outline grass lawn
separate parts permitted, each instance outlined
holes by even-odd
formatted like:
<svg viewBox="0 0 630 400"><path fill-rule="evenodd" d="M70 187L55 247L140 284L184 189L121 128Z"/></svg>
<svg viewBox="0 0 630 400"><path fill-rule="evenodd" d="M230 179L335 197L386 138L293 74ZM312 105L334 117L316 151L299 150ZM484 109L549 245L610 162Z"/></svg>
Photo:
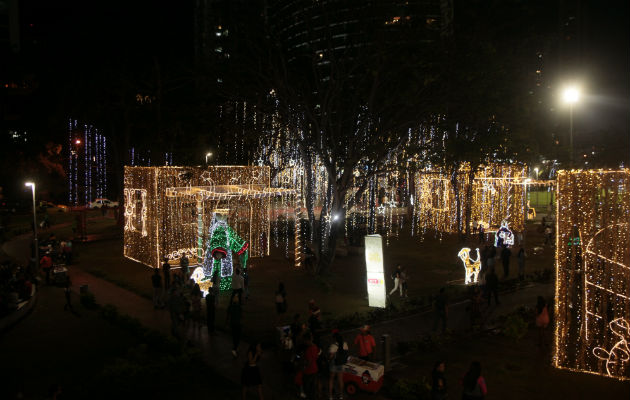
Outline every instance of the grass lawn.
<svg viewBox="0 0 630 400"><path fill-rule="evenodd" d="M544 353L537 346L537 331L533 328L528 330L526 336L518 342L498 334L489 333L473 336L471 341L462 340L432 351L420 352L404 357L400 360L404 367L397 368L397 374L409 380L420 380L425 375L429 381L433 364L438 360L444 360L446 364L446 379L450 398L459 399L462 391L459 382L473 360L479 361L488 387L488 399L528 400L533 399L588 399L592 398L623 399L630 399L630 383L590 374L578 373L556 369L551 366L550 346ZM552 332L549 328L546 342L551 343Z"/></svg>
<svg viewBox="0 0 630 400"><path fill-rule="evenodd" d="M322 310L323 318L336 317L369 310L367 303L365 263L361 247L343 257L336 257L334 265L329 274L316 277L302 269L295 269L285 255L286 243L280 242L277 248L272 240L272 253L269 257L250 259L250 299L245 308L244 324L246 336L268 340L274 326L289 323L293 313L300 313L305 319L309 299L315 299ZM403 227L398 237L391 237L384 249L387 287L391 288L394 284L389 277L398 262L407 267L410 297L434 295L441 286L462 289L464 273L461 261L457 256L458 251L465 245L474 249L478 244L476 238L461 243L455 235L436 235L427 233L423 237L410 235L409 225ZM103 239L87 243L78 243L75 248L77 253L77 265L86 271L129 289L147 298L151 299L150 268L122 256L122 237L112 219L97 218L90 221L89 231L95 233L104 232ZM542 243L542 235L536 230L539 225L529 224L526 237L528 257L526 268L528 273L553 267L553 249L543 248L536 252L532 248ZM279 282L284 282L288 295L288 313L279 320L275 312L274 292ZM516 276L517 270L516 255L517 249L512 249L511 276ZM217 322L221 324L221 313L227 301L226 293L221 301ZM502 277L502 268L498 267L497 272ZM392 301L401 302L395 294Z"/></svg>
<svg viewBox="0 0 630 400"><path fill-rule="evenodd" d="M170 370L166 361L171 356L155 351L147 351L139 339L126 330L107 321L97 312L84 309L74 297L74 306L80 316L62 310L65 301L62 289L54 287L43 287L34 311L3 335L0 341L0 352L2 359L0 370L4 384L0 386L0 398L14 398L17 391L22 390L25 398L44 398L49 387L54 383L61 385L65 398L125 398L125 394L133 394L138 398L176 398L183 393L188 397L208 397L208 387L220 398L237 398L239 389L218 379L201 361L191 360ZM136 395L146 388L146 395ZM142 369L145 364L150 370Z"/></svg>

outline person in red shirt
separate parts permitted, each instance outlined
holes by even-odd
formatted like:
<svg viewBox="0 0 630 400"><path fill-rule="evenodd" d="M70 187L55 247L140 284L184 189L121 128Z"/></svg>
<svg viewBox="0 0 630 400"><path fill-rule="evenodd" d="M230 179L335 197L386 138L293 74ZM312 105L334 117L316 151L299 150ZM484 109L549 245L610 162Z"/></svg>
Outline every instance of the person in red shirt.
<svg viewBox="0 0 630 400"><path fill-rule="evenodd" d="M40 267L44 272L46 276L46 284L50 284L50 271L52 267L52 260L48 252L41 258L40 263Z"/></svg>
<svg viewBox="0 0 630 400"><path fill-rule="evenodd" d="M374 337L370 333L370 329L369 325L365 325L360 329L360 333L355 337L354 344L358 346L359 350L359 357L364 360L369 361L372 359L373 352L376 345Z"/></svg>
<svg viewBox="0 0 630 400"><path fill-rule="evenodd" d="M316 388L317 390L317 378L319 370L317 361L320 354L320 349L312 342L312 336L309 334L304 337L306 349L304 353L305 361L305 365L303 371L303 376L304 392L309 399L313 399L317 398Z"/></svg>

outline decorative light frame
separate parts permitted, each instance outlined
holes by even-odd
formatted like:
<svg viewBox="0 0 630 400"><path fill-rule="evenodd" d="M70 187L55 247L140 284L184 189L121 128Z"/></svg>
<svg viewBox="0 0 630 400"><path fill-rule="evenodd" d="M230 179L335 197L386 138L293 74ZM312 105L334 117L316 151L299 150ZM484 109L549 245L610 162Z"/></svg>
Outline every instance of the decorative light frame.
<svg viewBox="0 0 630 400"><path fill-rule="evenodd" d="M629 325L630 315L630 171L581 170L559 171L557 181L556 236L556 262L555 341L553 363L554 367L607 376L622 380L630 380L630 363L628 359L627 340L630 335Z"/></svg>
<svg viewBox="0 0 630 400"><path fill-rule="evenodd" d="M285 212L294 212L297 197L294 190L271 188L269 167L243 166L175 167L171 166L153 167L135 167L125 166L125 211L124 256L155 268L160 266L164 257L175 263L183 254L198 259L200 247L204 252L207 232L213 210L222 208L231 209L228 219L231 226L250 243L249 257L261 257L269 254L271 238L271 224L270 207L273 201L279 202ZM142 230L130 221L138 211L132 203L133 196L137 190L143 191Z"/></svg>

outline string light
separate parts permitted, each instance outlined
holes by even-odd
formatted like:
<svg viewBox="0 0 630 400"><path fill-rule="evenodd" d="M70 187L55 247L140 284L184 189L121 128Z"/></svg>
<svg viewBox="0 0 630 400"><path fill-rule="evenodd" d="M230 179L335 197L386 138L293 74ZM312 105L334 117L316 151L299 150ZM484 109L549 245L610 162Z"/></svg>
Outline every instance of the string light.
<svg viewBox="0 0 630 400"><path fill-rule="evenodd" d="M478 248L476 249L477 253L477 259L472 261L470 254L471 248L465 247L459 251L458 256L462 261L464 265L465 269L465 284L474 283L478 283L478 276L481 269L481 260L479 250Z"/></svg>
<svg viewBox="0 0 630 400"><path fill-rule="evenodd" d="M291 189L270 188L269 167L245 166L176 167L127 167L125 169L124 184L125 206L124 255L147 265L158 268L164 256L173 261L185 254L201 262L206 244L211 236L207 235L215 210L228 209L227 220L231 228L245 239L249 244L248 252L250 257L261 257L269 254L270 224L270 209L283 210L287 218L292 217L297 225L300 221L291 214L297 210L295 191ZM301 246L294 251L301 253Z"/></svg>
<svg viewBox="0 0 630 400"><path fill-rule="evenodd" d="M70 204L77 206L81 203L86 205L95 198L101 198L107 196L107 153L106 138L93 126L86 124L80 125L77 120L69 119L68 130L68 182L69 194L68 199ZM82 179L78 178L81 174Z"/></svg>
<svg viewBox="0 0 630 400"><path fill-rule="evenodd" d="M630 334L629 326L630 314L630 234L629 230L630 210L630 174L628 170L616 171L593 170L587 171L558 171L557 184L556 236L556 300L555 307L556 323L553 365L560 368L602 375L624 380L630 379L627 339Z"/></svg>
<svg viewBox="0 0 630 400"><path fill-rule="evenodd" d="M504 246L514 246L514 236L511 230L509 229L507 221L504 220L501 224L500 228L496 231L495 236L494 246L498 248Z"/></svg>
<svg viewBox="0 0 630 400"><path fill-rule="evenodd" d="M482 225L489 231L493 229L499 229L503 220L508 221L511 226L518 231L524 230L525 219L526 189L523 183L526 178L526 167L519 165L510 165L494 163L489 163L479 167L474 174L471 188L470 175L470 166L466 164L459 168L455 179L451 179L443 169L432 168L416 173L413 212L418 222L422 221L423 227L435 230L439 232L458 232L457 223L458 219L464 226L466 205L470 207L471 214L470 220ZM466 194L470 189L472 196L469 206ZM457 193L453 183L457 183ZM459 210L457 206L458 198L460 203Z"/></svg>

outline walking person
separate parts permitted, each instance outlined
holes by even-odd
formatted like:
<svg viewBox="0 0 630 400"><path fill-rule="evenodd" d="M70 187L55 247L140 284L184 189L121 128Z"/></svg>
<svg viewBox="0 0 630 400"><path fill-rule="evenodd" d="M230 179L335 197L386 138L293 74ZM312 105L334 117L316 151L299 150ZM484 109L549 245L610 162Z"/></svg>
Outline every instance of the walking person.
<svg viewBox="0 0 630 400"><path fill-rule="evenodd" d="M160 275L159 269L155 268L153 274L151 278L153 290L153 299L154 309L160 308L163 306L162 301L162 296L163 292L162 285L162 279Z"/></svg>
<svg viewBox="0 0 630 400"><path fill-rule="evenodd" d="M482 400L487 394L487 389L485 380L481 373L481 366L478 361L474 361L465 375L462 382L463 390L462 400Z"/></svg>
<svg viewBox="0 0 630 400"><path fill-rule="evenodd" d="M538 346L542 349L546 345L545 340L545 332L548 325L550 321L547 303L542 296L538 296L537 300L536 313L536 324L538 331Z"/></svg>
<svg viewBox="0 0 630 400"><path fill-rule="evenodd" d="M354 343L358 348L359 358L368 361L372 361L373 352L376 345L374 337L371 334L369 325L364 325L360 330L359 334L355 338Z"/></svg>
<svg viewBox="0 0 630 400"><path fill-rule="evenodd" d="M552 229L550 225L547 225L544 230L545 240L544 245L550 244L553 245L553 240Z"/></svg>
<svg viewBox="0 0 630 400"><path fill-rule="evenodd" d="M405 267L402 267L400 273L401 297L408 297L408 276L407 271Z"/></svg>
<svg viewBox="0 0 630 400"><path fill-rule="evenodd" d="M231 282L232 292L231 296L232 300L235 296L238 296L238 300L239 304L242 304L242 297L244 285L244 279L239 268L236 268Z"/></svg>
<svg viewBox="0 0 630 400"><path fill-rule="evenodd" d="M482 294L480 289L478 286L474 286L471 293L470 302L470 310L471 326L471 330L481 326L481 310Z"/></svg>
<svg viewBox="0 0 630 400"><path fill-rule="evenodd" d="M319 370L317 361L320 354L320 349L313 343L311 334L308 334L304 336L305 351L304 349L304 360L303 376L302 374L304 393L308 399L317 399L318 384L317 379Z"/></svg>
<svg viewBox="0 0 630 400"><path fill-rule="evenodd" d="M496 246L495 248L492 244L488 251L487 265L488 269L493 269L495 266L496 258L495 260L496 254Z"/></svg>
<svg viewBox="0 0 630 400"><path fill-rule="evenodd" d="M180 325L182 316L181 312L183 308L183 300L180 294L178 285L174 284L168 291L168 295L167 304L171 320L171 332L173 336L179 339L180 337Z"/></svg>
<svg viewBox="0 0 630 400"><path fill-rule="evenodd" d="M50 274L53 264L52 259L50 256L50 252L46 252L40 261L40 268L44 271L45 275L46 284L50 284Z"/></svg>
<svg viewBox="0 0 630 400"><path fill-rule="evenodd" d="M195 283L191 292L191 315L192 325L193 331L199 331L201 328L201 304L202 294L199 285Z"/></svg>
<svg viewBox="0 0 630 400"><path fill-rule="evenodd" d="M445 288L443 286L439 292L435 299L434 304L434 322L433 331L436 332L437 328L440 321L442 322L442 333L446 332L447 323L448 315L448 301L447 296L445 292Z"/></svg>
<svg viewBox="0 0 630 400"><path fill-rule="evenodd" d="M496 305L499 305L500 303L498 299L498 277L495 272L494 268L491 268L486 275L486 288L488 299L488 306L492 305L491 304L491 299L494 294L494 296Z"/></svg>
<svg viewBox="0 0 630 400"><path fill-rule="evenodd" d="M228 308L227 313L228 322L231 328L233 348L232 346L232 354L235 358L238 357L238 346L240 342L242 327L241 318L242 320L242 309L238 297L234 296Z"/></svg>
<svg viewBox="0 0 630 400"><path fill-rule="evenodd" d="M395 272L391 275L394 280L394 287L389 293L390 296L398 290L400 290L400 296L402 297L403 293L403 289L401 283L401 278L402 268L400 264L397 264Z"/></svg>
<svg viewBox="0 0 630 400"><path fill-rule="evenodd" d="M506 246L503 246L503 251L502 249L501 256L504 274L503 279L507 279L509 275L509 269L510 259L512 254L510 249Z"/></svg>
<svg viewBox="0 0 630 400"><path fill-rule="evenodd" d="M215 307L218 307L219 303L220 293L220 282L221 280L219 272L217 272L219 271L215 272L212 278L212 290L214 297L215 303Z"/></svg>
<svg viewBox="0 0 630 400"><path fill-rule="evenodd" d="M445 375L445 362L443 361L436 362L432 372L431 400L446 400L448 396Z"/></svg>
<svg viewBox="0 0 630 400"><path fill-rule="evenodd" d="M256 387L259 399L263 400L262 381L260 370L257 364L262 355L262 349L260 341L250 344L247 354L247 362L242 371L241 377L242 387L242 399L245 400L247 396L247 392L248 388Z"/></svg>
<svg viewBox="0 0 630 400"><path fill-rule="evenodd" d="M162 270L164 277L164 290L167 291L170 289L170 283L171 275L170 271L171 269L170 265L168 261L168 258L164 257L162 266Z"/></svg>
<svg viewBox="0 0 630 400"><path fill-rule="evenodd" d="M485 230L483 224L479 224L478 233L479 239L479 243L484 244L485 242Z"/></svg>
<svg viewBox="0 0 630 400"><path fill-rule="evenodd" d="M275 293L275 302L277 317L276 325L278 325L281 321L282 316L286 313L287 309L287 302L286 298L287 294L283 283L280 281L278 288Z"/></svg>
<svg viewBox="0 0 630 400"><path fill-rule="evenodd" d="M525 262L526 254L524 249L521 245L517 254L518 270L519 281L523 281L525 277Z"/></svg>
<svg viewBox="0 0 630 400"><path fill-rule="evenodd" d="M348 346L337 329L333 330L333 336L334 342L330 345L328 353L329 367L329 400L333 400L333 393L335 385L337 386L338 394L338 399L343 399L343 391L344 387L343 378L343 367L346 363L348 358Z"/></svg>
<svg viewBox="0 0 630 400"><path fill-rule="evenodd" d="M69 309L72 313L76 313L75 312L71 303L71 283L69 278L68 278L64 287L64 293L66 302L65 303L64 307L64 311L67 311Z"/></svg>
<svg viewBox="0 0 630 400"><path fill-rule="evenodd" d="M216 301L213 290L209 290L205 297L206 305L206 320L208 332L209 335L214 333L215 323L215 319Z"/></svg>
<svg viewBox="0 0 630 400"><path fill-rule="evenodd" d="M188 257L184 254L180 259L179 264L180 264L180 268L182 272L184 275L184 280L186 281L190 278L189 261Z"/></svg>

